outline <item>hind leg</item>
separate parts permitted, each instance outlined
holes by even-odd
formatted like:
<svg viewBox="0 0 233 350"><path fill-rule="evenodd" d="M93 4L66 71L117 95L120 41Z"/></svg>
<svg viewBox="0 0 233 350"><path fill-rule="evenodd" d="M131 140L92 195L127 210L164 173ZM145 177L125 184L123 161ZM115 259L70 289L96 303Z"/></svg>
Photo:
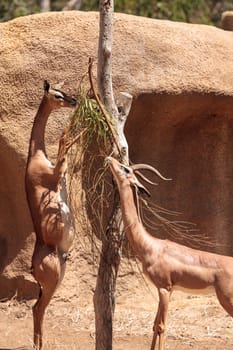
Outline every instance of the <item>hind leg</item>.
<svg viewBox="0 0 233 350"><path fill-rule="evenodd" d="M33 308L34 335L34 346L36 350L42 349L43 321L45 310L51 300L52 297L60 280L61 274L61 268L59 259L55 251L50 249L48 254L49 247L45 247L41 250L37 253L39 254L34 254L33 261L33 274L35 278L40 285L40 294L38 299Z"/></svg>
<svg viewBox="0 0 233 350"><path fill-rule="evenodd" d="M233 317L233 285L232 288L228 285L224 288L216 287L216 294L219 301L221 305L230 316Z"/></svg>

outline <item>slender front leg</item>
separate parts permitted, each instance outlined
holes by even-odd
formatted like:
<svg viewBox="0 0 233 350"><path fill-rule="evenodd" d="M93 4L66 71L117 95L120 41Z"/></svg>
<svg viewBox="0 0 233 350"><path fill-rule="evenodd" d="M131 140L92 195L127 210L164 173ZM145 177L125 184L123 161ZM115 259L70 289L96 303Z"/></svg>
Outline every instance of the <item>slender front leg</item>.
<svg viewBox="0 0 233 350"><path fill-rule="evenodd" d="M153 332L154 332L152 341L151 346L151 350L155 350L156 344L158 333L158 331L159 327L158 327L160 320L160 301L159 301L156 315L153 328Z"/></svg>
<svg viewBox="0 0 233 350"><path fill-rule="evenodd" d="M164 350L164 349L165 329L167 320L168 312L168 308L171 292L166 289L162 288L159 290L160 308L160 318L158 326L159 338L159 350Z"/></svg>
<svg viewBox="0 0 233 350"><path fill-rule="evenodd" d="M62 178L63 178L67 170L67 150L68 152L67 145L67 133L65 129L59 141L59 147L58 151L57 160L54 169L54 174L57 179L57 186L58 186L61 179Z"/></svg>
<svg viewBox="0 0 233 350"><path fill-rule="evenodd" d="M157 313L155 318L153 330L154 332L151 346L151 350L155 350L156 344L157 336L159 336L159 350L164 350L164 343L165 327L167 319L168 311L168 306L170 298L171 292L166 289L162 288L160 289L159 290L159 303Z"/></svg>

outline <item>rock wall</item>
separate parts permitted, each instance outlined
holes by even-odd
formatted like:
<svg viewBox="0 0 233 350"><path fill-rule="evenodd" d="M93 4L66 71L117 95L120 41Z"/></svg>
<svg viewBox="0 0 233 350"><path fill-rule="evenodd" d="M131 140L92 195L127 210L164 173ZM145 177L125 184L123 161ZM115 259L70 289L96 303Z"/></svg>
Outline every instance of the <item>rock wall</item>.
<svg viewBox="0 0 233 350"><path fill-rule="evenodd" d="M231 188L233 177L232 167L233 131L232 119L233 113L233 33L212 27L149 19L115 13L113 59L113 80L115 93L127 91L134 95L134 100L126 128L130 149L130 157L133 162L147 162L158 168L167 176L172 177L173 181L152 189L153 199L156 203L173 210L181 211L183 218L197 223L200 231L218 239L219 243L225 243L226 247L216 249L232 255L233 242L232 225L233 192ZM71 12L48 13L20 18L0 25L0 45L1 49L0 72L1 99L0 112L0 158L1 162L0 183L0 265L2 273L0 280L0 298L12 296L17 293L18 297L32 297L37 289L30 275L30 262L34 238L31 221L25 198L24 187L24 175L28 144L33 119L43 93L43 80L47 79L53 84L64 82L63 91L74 92L79 80L87 70L88 57L92 56L97 59L98 35L98 13ZM50 158L54 159L57 141L68 115L66 111L58 111L51 116L47 129L47 141ZM77 255L82 256L79 271L85 264L81 247ZM79 238L86 231L82 224L78 229ZM72 271L66 275L66 280L72 280ZM77 189L77 201L80 200L81 189Z"/></svg>
<svg viewBox="0 0 233 350"><path fill-rule="evenodd" d="M172 210L180 212L180 218L197 224L197 228L201 234L206 235L217 240L218 245L212 248L203 246L201 248L232 255L233 243L232 229L233 221L231 213L233 208L233 192L231 188L233 165L233 138L233 125L231 105L233 97L211 94L183 93L179 95L171 95L163 94L159 95L143 94L138 97L132 111L132 121L128 123L127 128L132 160L138 162L143 159L146 163L155 165L168 177L172 178L172 182L160 182L159 187L151 188L154 202ZM131 128L132 123L137 125L137 130ZM145 111L144 106L150 106L151 110ZM185 241L186 245L193 243Z"/></svg>

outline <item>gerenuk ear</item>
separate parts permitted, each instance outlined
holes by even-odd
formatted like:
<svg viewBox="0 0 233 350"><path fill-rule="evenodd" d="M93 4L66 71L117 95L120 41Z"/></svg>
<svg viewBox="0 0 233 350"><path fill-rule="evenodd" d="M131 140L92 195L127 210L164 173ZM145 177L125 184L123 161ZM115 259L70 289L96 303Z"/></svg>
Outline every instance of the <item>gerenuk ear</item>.
<svg viewBox="0 0 233 350"><path fill-rule="evenodd" d="M44 80L44 91L48 93L49 91L50 85L47 80Z"/></svg>

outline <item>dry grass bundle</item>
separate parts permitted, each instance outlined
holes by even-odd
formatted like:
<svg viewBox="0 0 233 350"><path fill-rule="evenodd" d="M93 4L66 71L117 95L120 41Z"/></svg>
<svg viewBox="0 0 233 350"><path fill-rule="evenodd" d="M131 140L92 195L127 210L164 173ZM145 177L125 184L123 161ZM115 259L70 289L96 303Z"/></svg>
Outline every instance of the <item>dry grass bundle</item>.
<svg viewBox="0 0 233 350"><path fill-rule="evenodd" d="M106 217L109 205L111 202L111 186L109 186L109 175L106 174L107 170L103 165L105 157L110 154L111 143L109 123L112 123L109 115L106 123L106 115L104 115L93 93L89 80L88 73L82 79L77 90L77 107L74 112L70 117L68 126L65 131L66 143L69 149L68 165L69 179L69 193L70 201L72 205L76 222L76 226L85 228L85 235L91 243L94 259L96 262L96 249L98 252L98 244L97 239L101 239L104 234L105 230ZM78 241L82 244L79 234Z"/></svg>
<svg viewBox="0 0 233 350"><path fill-rule="evenodd" d="M204 234L199 232L198 226L194 223L180 219L181 213L163 208L155 204L151 200L140 198L141 206L141 213L142 219L144 223L147 227L153 231L162 233L165 238L170 238L170 239L182 244L187 244L194 248L199 249L204 247L212 249L219 247L219 243L213 239Z"/></svg>
<svg viewBox="0 0 233 350"><path fill-rule="evenodd" d="M78 226L85 224L86 234L90 241L94 250L98 245L96 238L101 239L105 236L107 221L107 216L110 211L113 200L113 189L110 174L103 165L104 159L112 150L112 144L116 141L114 124L111 117L105 110L98 97L93 85L91 73L91 65L89 65L89 71L82 79L77 92L77 99L78 103L75 111L71 116L67 130L68 144L70 148L69 159L70 189L70 197L74 210ZM212 248L216 246L216 242L211 242L209 238L199 233L196 226L190 222L179 220L179 213L167 210L159 206L148 200L140 199L141 212L141 216L145 226L175 241L186 243L195 248L206 246ZM77 188L81 189L82 193L80 198L80 202L77 205Z"/></svg>

